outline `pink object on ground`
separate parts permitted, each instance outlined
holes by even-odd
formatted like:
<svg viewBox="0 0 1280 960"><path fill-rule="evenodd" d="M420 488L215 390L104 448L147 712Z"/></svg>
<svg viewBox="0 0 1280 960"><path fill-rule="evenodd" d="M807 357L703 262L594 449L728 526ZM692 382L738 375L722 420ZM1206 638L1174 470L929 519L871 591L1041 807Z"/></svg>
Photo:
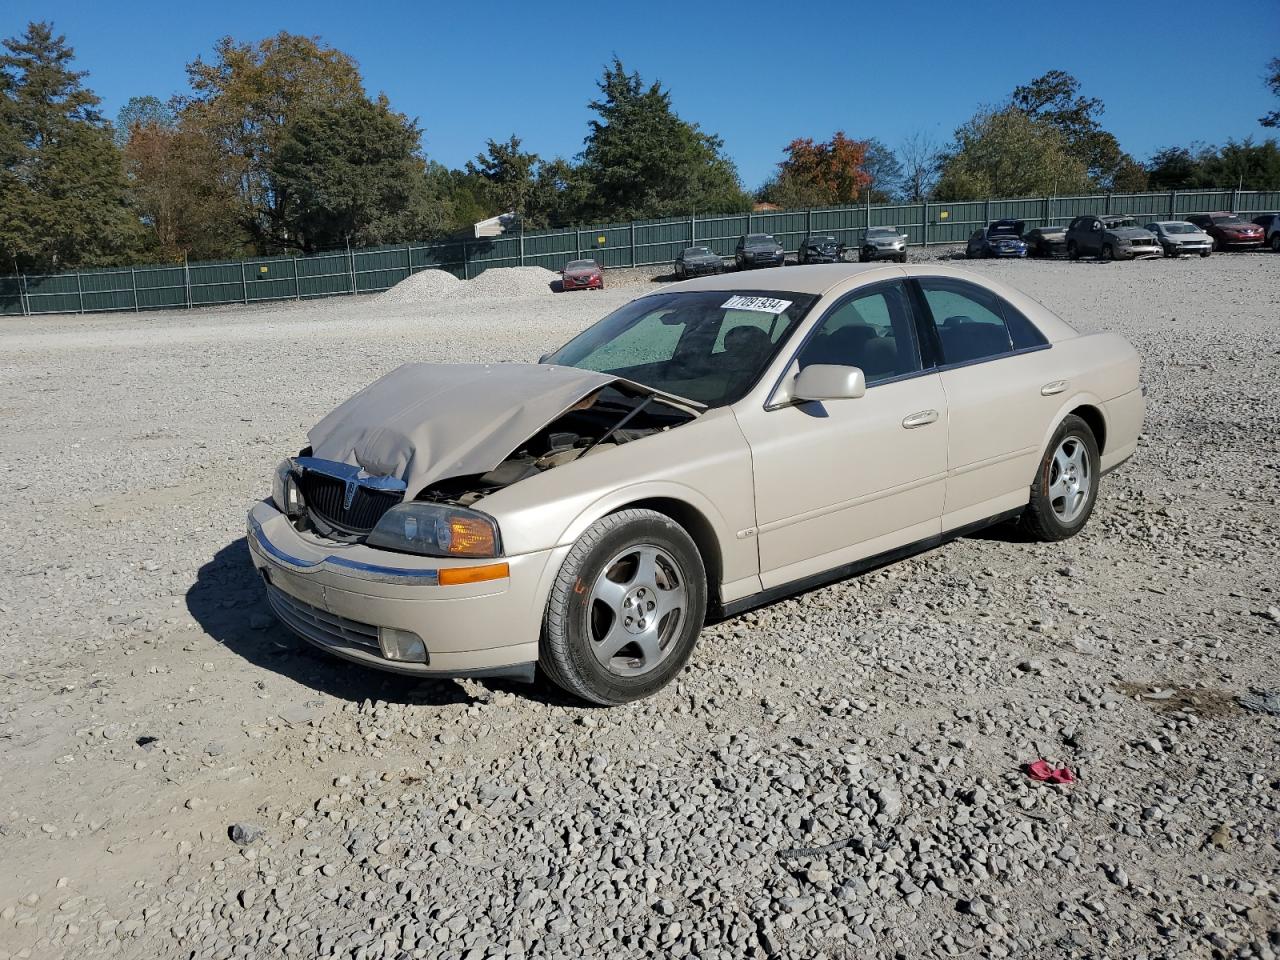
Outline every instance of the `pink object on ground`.
<svg viewBox="0 0 1280 960"><path fill-rule="evenodd" d="M1034 780L1056 784L1067 784L1075 782L1075 776L1067 767L1054 768L1045 759L1040 759L1026 765L1026 772Z"/></svg>

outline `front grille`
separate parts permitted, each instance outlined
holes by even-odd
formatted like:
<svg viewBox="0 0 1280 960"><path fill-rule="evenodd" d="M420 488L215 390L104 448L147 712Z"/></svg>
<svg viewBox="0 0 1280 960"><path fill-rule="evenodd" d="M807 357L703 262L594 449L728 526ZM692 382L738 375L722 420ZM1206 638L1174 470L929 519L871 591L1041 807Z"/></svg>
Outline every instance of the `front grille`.
<svg viewBox="0 0 1280 960"><path fill-rule="evenodd" d="M269 602L279 619L306 639L329 645L355 645L381 653L377 627L333 614L299 600L268 583L267 590Z"/></svg>
<svg viewBox="0 0 1280 960"><path fill-rule="evenodd" d="M380 490L360 485L356 486L350 505L346 507L347 483L342 479L312 470L302 470L300 487L308 508L323 521L344 532L354 534L368 534L388 510L403 500L403 492L394 490Z"/></svg>

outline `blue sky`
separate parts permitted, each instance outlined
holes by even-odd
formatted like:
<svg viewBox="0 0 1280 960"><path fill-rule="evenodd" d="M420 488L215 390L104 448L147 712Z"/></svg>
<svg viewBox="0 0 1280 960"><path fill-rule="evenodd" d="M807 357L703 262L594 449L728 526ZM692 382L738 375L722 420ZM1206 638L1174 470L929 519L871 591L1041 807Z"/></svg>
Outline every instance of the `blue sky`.
<svg viewBox="0 0 1280 960"><path fill-rule="evenodd" d="M615 53L647 79L662 79L680 115L722 136L748 188L769 177L785 144L798 135L824 139L839 128L854 137L879 137L892 147L917 130L943 140L981 104L999 102L1017 85L1053 67L1080 77L1085 93L1105 102L1104 124L1141 160L1166 144L1266 136L1256 119L1277 104L1262 82L1266 61L1280 54L1280 2L1248 0L1207 7L1203 3L1089 4L1070 2L820 3L556 3L481 2L267 3L236 0L187 4L88 0L2 0L0 35L14 36L32 19L50 19L69 40L110 117L132 95L168 96L185 89L184 65L226 33L248 41L282 30L316 35L357 58L370 92L386 91L396 108L420 119L427 155L454 167L481 151L486 139L516 134L539 155L571 157L580 151L601 66Z"/></svg>

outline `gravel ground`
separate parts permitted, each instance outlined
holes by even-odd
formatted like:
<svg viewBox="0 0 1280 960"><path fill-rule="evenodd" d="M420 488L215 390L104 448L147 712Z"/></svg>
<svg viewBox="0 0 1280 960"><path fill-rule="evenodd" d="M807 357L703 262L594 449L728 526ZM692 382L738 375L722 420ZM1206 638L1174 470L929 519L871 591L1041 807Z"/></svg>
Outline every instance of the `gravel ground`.
<svg viewBox="0 0 1280 960"><path fill-rule="evenodd" d="M271 469L334 404L404 360L532 360L636 292L637 287L504 301L465 298L413 305L359 298L183 313L9 321L0 326L0 450L10 479L0 512L8 547L0 556L0 957L790 957L1274 957L1280 954L1280 786L1274 692L1279 686L1280 256L1246 254L1147 263L981 262L971 268L1015 283L1084 329L1118 329L1142 352L1151 411L1138 456L1105 481L1093 520L1080 537L1058 545L1029 544L1003 528L706 629L684 677L657 699L607 711L583 707L546 688L494 682L418 682L362 670L311 651L272 621L241 535L245 508L268 491ZM1073 769L1079 782L1057 787L1029 780L1021 766L1040 756Z"/></svg>

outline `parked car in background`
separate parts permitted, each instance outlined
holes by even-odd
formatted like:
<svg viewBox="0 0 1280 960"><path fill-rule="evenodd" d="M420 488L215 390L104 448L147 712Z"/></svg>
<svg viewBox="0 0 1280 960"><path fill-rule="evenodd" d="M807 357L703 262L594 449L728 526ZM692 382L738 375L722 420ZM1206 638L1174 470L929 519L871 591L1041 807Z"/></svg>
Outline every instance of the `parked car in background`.
<svg viewBox="0 0 1280 960"><path fill-rule="evenodd" d="M1135 218L1125 215L1083 215L1075 218L1068 227L1066 234L1068 256L1073 259L1088 255L1108 260L1162 257L1162 248L1154 235L1140 226Z"/></svg>
<svg viewBox="0 0 1280 960"><path fill-rule="evenodd" d="M686 279L694 276L723 273L724 268L723 259L707 247L703 246L694 246L683 249L675 261L674 272L677 279Z"/></svg>
<svg viewBox="0 0 1280 960"><path fill-rule="evenodd" d="M1155 221L1145 225L1145 229L1154 235L1161 246L1165 256L1174 257L1184 254L1197 254L1202 257L1209 257L1213 248L1213 239L1196 225L1186 221Z"/></svg>
<svg viewBox="0 0 1280 960"><path fill-rule="evenodd" d="M718 619L883 565L994 523L1018 518L1030 539L1054 543L1076 535L1088 523L1106 474L1134 454L1145 413L1137 353L1116 333L1080 333L1034 299L985 278L940 266L830 265L697 279L653 291L620 307L538 363L405 363L354 395L311 428L305 448L276 467L270 498L253 505L246 522L249 553L273 610L284 624L321 650L357 663L420 678L472 675L548 678L573 695L598 704L618 704L654 694L684 670L709 614ZM926 597L935 585L923 574L918 589Z"/></svg>
<svg viewBox="0 0 1280 960"><path fill-rule="evenodd" d="M907 258L906 249L907 235L891 227L872 227L866 230L859 248L859 262L866 262L883 259L888 259L904 264Z"/></svg>
<svg viewBox="0 0 1280 960"><path fill-rule="evenodd" d="M1045 226L1033 228L1022 237L1028 248L1028 255L1036 257L1049 257L1065 254L1067 249L1066 236L1066 226Z"/></svg>
<svg viewBox="0 0 1280 960"><path fill-rule="evenodd" d="M566 291L577 289L603 289L603 268L595 260L576 260L568 263L561 271L562 285L562 290Z"/></svg>
<svg viewBox="0 0 1280 960"><path fill-rule="evenodd" d="M1280 252L1280 213L1267 213L1254 217L1252 222L1262 228L1264 232L1264 244L1270 247L1274 252Z"/></svg>
<svg viewBox="0 0 1280 960"><path fill-rule="evenodd" d="M991 223L987 226L974 232L969 239L965 254L967 258L986 257L1026 257L1029 245L1021 237L1025 224L1023 220L1003 219Z"/></svg>
<svg viewBox="0 0 1280 960"><path fill-rule="evenodd" d="M785 253L781 244L768 234L749 234L739 238L735 247L735 264L738 270L760 267L781 266L785 264Z"/></svg>
<svg viewBox="0 0 1280 960"><path fill-rule="evenodd" d="M1259 225L1252 223L1233 213L1219 212L1207 214L1190 214L1186 219L1202 229L1213 239L1213 250L1246 249L1260 247L1264 240L1264 231Z"/></svg>
<svg viewBox="0 0 1280 960"><path fill-rule="evenodd" d="M843 261L844 245L831 236L809 236L804 239L799 248L797 255L797 263L804 264L834 263Z"/></svg>

